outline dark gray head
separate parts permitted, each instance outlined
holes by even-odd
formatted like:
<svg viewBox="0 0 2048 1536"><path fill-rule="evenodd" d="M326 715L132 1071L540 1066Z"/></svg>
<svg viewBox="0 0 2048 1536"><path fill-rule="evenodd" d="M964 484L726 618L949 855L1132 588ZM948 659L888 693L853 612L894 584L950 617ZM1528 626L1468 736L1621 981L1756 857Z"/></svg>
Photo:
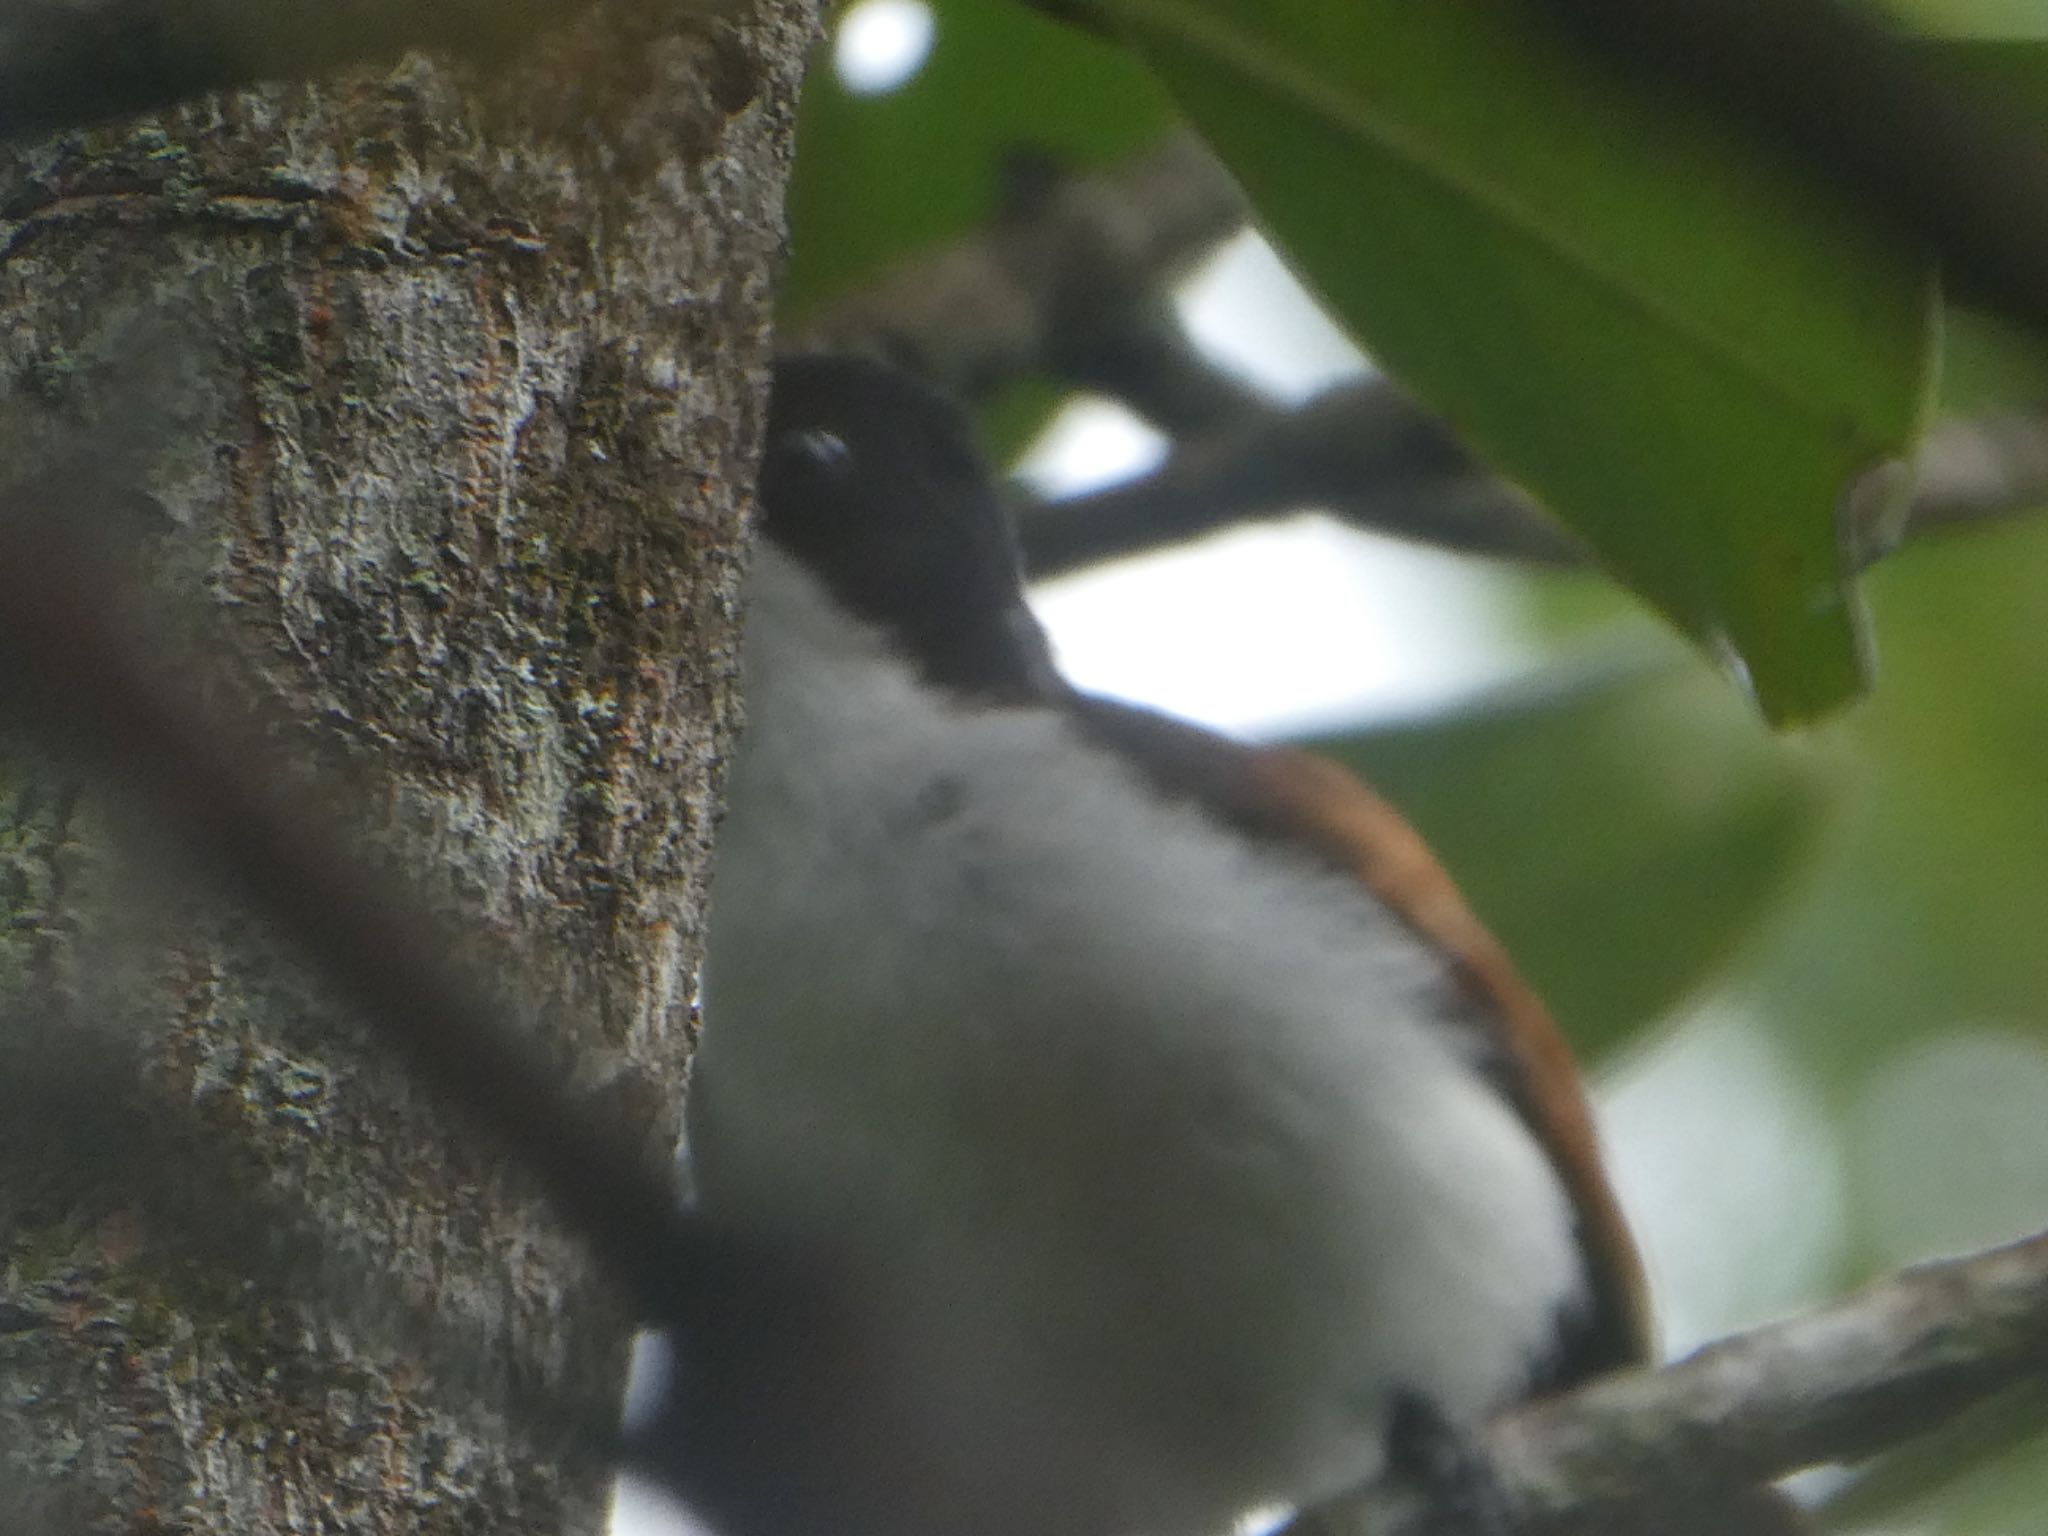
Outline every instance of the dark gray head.
<svg viewBox="0 0 2048 1536"><path fill-rule="evenodd" d="M850 612L883 629L932 682L963 693L1002 698L1039 697L1057 685L1042 633L1024 605L1017 540L967 412L901 369L857 357L789 356L776 363L759 489L762 532L815 575Z"/></svg>

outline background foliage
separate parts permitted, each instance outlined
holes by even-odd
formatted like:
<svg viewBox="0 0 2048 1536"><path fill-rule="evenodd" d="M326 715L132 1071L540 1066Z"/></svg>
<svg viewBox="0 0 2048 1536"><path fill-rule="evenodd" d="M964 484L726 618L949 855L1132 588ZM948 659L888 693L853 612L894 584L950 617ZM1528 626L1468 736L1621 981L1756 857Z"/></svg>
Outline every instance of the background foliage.
<svg viewBox="0 0 2048 1536"><path fill-rule="evenodd" d="M1854 705L1859 603L1838 563L1834 500L1855 468L1908 449L1925 415L2040 400L2044 377L2030 344L1966 312L1934 325L1931 278L1891 253L1850 213L1699 115L1571 65L1510 5L1464 7L1458 35L1402 5L1370 6L1374 55L1354 8L1219 0L1141 6L1104 0L1098 11L1128 26L1245 181L1280 242L1361 338L1578 529L1631 589L1589 577L1518 575L1508 606L1529 670L1509 691L1323 737L1415 818L1612 1085L1618 1143L1662 1171L1621 1170L1687 1338L1845 1288L1875 1272L2048 1226L2048 526L2028 519L1909 546L1866 580L1876 687ZM1173 116L1135 55L1007 3L933 0L931 53L898 87L857 93L821 63L810 88L795 190L791 322L988 218L1001 201L1004 156L1027 145L1084 165L1110 164L1158 140ZM2048 1499L2048 1413L2026 1404L1873 1473L1837 1516L1845 1530L2035 1532ZM1916 0L1892 8L1928 31L1978 39L1953 55L2003 100L2048 103L2039 0ZM1741 649L1764 710L1645 613ZM1820 722L1773 735L1760 715Z"/></svg>

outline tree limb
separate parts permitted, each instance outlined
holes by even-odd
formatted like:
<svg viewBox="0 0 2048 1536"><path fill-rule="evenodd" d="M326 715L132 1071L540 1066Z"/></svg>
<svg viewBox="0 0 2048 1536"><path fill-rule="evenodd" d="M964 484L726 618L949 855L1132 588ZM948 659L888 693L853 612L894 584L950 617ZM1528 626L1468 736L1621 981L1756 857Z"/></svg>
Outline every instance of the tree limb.
<svg viewBox="0 0 2048 1536"><path fill-rule="evenodd" d="M1671 1530L1670 1514L1724 1491L1823 1463L1853 1462L1938 1428L1955 1415L2048 1371L2048 1233L1986 1253L1907 1269L1834 1306L1722 1340L1662 1369L1623 1374L1511 1411L1487 1428L1484 1447L1527 1536ZM1401 1490L1380 1490L1306 1513L1290 1526L1291 1536L1414 1536L1442 1529Z"/></svg>

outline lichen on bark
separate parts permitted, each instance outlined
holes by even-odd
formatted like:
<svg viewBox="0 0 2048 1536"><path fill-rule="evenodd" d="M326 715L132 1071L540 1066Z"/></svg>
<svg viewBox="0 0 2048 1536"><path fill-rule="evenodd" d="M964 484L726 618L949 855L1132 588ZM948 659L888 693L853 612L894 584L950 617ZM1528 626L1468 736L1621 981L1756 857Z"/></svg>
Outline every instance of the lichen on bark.
<svg viewBox="0 0 2048 1536"><path fill-rule="evenodd" d="M730 733L740 515L751 478L795 79L815 22L808 0L765 0L712 17L617 0L485 71L414 55L348 78L237 94L0 151L0 444L17 487L79 455L109 486L109 530L134 549L227 688L252 692L289 718L296 746L352 786L367 851L425 883L564 1065L565 1091L602 1093L664 1143L687 1051L716 771ZM582 1532L597 1527L605 1490L597 1469L558 1462L562 1431L613 1400L626 1325L603 1283L509 1176L332 1009L294 958L176 869L123 851L101 793L9 747L0 786L0 1528L82 1532Z"/></svg>

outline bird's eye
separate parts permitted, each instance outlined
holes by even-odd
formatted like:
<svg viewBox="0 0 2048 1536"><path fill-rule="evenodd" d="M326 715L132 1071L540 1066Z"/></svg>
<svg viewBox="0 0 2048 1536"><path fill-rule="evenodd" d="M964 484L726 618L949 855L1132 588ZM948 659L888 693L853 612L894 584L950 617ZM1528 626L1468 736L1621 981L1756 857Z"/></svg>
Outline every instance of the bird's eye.
<svg viewBox="0 0 2048 1536"><path fill-rule="evenodd" d="M841 479L852 472L854 461L853 451L842 437L821 428L810 428L784 434L777 445L781 450L813 471Z"/></svg>

